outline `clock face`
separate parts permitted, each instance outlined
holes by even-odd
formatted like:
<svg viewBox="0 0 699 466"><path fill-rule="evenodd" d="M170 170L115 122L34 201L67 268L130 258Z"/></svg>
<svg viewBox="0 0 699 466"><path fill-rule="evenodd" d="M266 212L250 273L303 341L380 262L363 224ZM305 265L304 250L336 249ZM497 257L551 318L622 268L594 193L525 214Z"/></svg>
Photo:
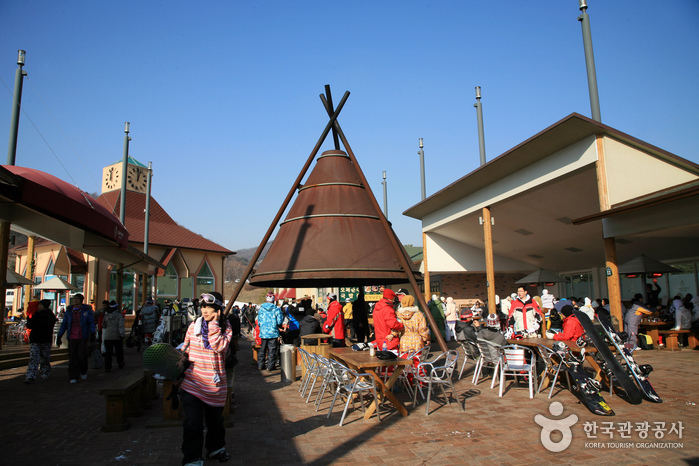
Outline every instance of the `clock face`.
<svg viewBox="0 0 699 466"><path fill-rule="evenodd" d="M133 167L129 167L127 175L127 186L133 190L143 192L145 192L147 183L147 177L146 172L138 167Z"/></svg>
<svg viewBox="0 0 699 466"><path fill-rule="evenodd" d="M115 187L119 186L120 182L120 174L116 167L111 167L107 169L104 182L105 186L108 190L114 189Z"/></svg>

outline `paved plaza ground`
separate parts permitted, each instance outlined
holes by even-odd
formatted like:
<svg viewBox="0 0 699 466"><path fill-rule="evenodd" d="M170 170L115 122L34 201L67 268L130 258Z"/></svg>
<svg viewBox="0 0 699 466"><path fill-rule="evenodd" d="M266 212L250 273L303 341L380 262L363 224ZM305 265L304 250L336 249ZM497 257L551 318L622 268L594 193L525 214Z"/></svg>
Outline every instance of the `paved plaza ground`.
<svg viewBox="0 0 699 466"><path fill-rule="evenodd" d="M650 379L665 403L632 405L617 396L604 395L616 417L593 416L570 392L558 386L551 401L544 392L530 399L525 384L512 388L500 399L496 388L491 391L489 378L474 386L469 379L473 366L467 366L467 374L456 384L459 402L466 407L463 413L456 404L445 405L440 397L431 403L429 417L421 400L405 419L394 410L384 406L381 423L375 416L365 421L360 410L350 411L343 427L338 426L342 408L337 406L327 420L328 397L318 413L299 396L298 383L282 384L280 372L259 372L252 361L249 341L242 339L236 375L233 427L227 430L227 447L232 456L231 464L259 465L278 464L494 464L699 464L699 351L638 351L636 360L656 367ZM180 465L181 427L148 427L163 418L159 400L141 417L132 419L129 431L105 434L99 429L105 420L105 401L97 392L130 371L141 371L141 354L126 348L127 368L109 373L92 368L86 380L69 385L66 362L54 364L52 377L27 386L23 382L26 367L1 371L2 414L0 418L1 464L60 465ZM537 414L556 421L574 415L570 447L559 453L551 453L541 444L542 427L534 421ZM564 412L557 417L548 412L552 400L563 404ZM638 426L648 422L647 438ZM407 393L398 393L399 398L408 401ZM561 434L553 433L552 440L559 441ZM631 422L631 431L624 429Z"/></svg>

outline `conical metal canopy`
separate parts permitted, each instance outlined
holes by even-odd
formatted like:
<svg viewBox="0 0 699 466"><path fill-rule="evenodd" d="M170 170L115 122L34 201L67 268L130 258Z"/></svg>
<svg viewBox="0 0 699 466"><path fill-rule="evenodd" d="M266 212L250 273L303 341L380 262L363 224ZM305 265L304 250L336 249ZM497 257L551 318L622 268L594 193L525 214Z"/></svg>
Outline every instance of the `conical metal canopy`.
<svg viewBox="0 0 699 466"><path fill-rule="evenodd" d="M632 274L659 273L668 273L679 272L679 270L675 268L648 256L642 254L634 258L618 267L619 273Z"/></svg>
<svg viewBox="0 0 699 466"><path fill-rule="evenodd" d="M343 150L328 150L320 156L306 182L298 191L298 195L266 256L251 278L249 283L258 286L293 287L353 286L368 284L386 284L405 283L407 279L406 273L380 220L381 212L377 212L370 198L370 193L361 183L358 169ZM412 269L412 273L419 275L419 271Z"/></svg>

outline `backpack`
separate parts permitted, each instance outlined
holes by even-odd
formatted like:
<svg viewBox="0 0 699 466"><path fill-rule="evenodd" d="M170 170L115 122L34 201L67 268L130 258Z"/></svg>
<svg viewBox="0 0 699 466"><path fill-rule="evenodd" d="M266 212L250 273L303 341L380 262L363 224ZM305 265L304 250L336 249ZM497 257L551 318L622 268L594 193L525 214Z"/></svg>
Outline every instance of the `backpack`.
<svg viewBox="0 0 699 466"><path fill-rule="evenodd" d="M654 349L652 338L648 335L642 334L638 334L637 337L638 342L638 346L643 350L650 350Z"/></svg>

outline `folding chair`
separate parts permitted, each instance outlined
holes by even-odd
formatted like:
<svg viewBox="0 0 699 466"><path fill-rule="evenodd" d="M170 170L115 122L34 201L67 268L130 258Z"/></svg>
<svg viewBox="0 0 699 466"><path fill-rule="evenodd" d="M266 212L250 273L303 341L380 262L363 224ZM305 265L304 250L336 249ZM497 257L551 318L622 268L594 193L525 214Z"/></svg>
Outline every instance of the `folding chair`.
<svg viewBox="0 0 699 466"><path fill-rule="evenodd" d="M415 379L419 382L427 384L427 391L428 391L425 414L429 416L429 407L433 384L439 385L441 389L447 404L451 404L448 396L444 387L447 384L451 389L455 399L460 406L461 410L465 411L464 407L460 405L457 393L453 384L452 378L453 372L458 360L458 351L451 350L440 355L431 362L424 362L419 364ZM417 404L417 389L414 394L413 407ZM443 365L436 365L444 359Z"/></svg>
<svg viewBox="0 0 699 466"><path fill-rule="evenodd" d="M508 375L514 376L517 383L519 377L528 375L530 398L534 398L534 387L536 383L536 353L531 349L526 347L515 345L509 345L500 347L501 362L500 363L500 387L499 396L502 397L504 384ZM527 356L529 356L529 363L527 363Z"/></svg>

